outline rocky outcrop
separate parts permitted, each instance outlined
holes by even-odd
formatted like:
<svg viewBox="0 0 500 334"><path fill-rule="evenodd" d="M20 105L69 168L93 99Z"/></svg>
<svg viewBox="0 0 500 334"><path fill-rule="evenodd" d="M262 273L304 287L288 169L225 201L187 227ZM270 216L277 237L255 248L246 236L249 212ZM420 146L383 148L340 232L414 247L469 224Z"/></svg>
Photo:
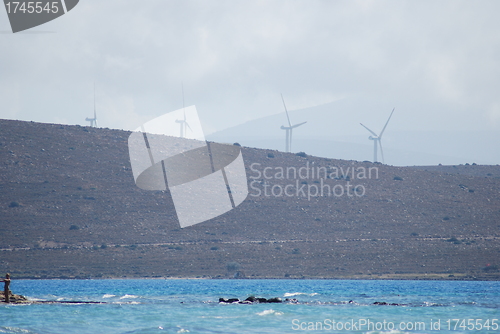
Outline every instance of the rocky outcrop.
<svg viewBox="0 0 500 334"><path fill-rule="evenodd" d="M10 298L10 303L14 303L16 304L23 303L27 303L29 302L27 298L21 295L17 295L10 292L9 296ZM1 302L5 302L5 298L4 293L3 291L0 291L0 300Z"/></svg>

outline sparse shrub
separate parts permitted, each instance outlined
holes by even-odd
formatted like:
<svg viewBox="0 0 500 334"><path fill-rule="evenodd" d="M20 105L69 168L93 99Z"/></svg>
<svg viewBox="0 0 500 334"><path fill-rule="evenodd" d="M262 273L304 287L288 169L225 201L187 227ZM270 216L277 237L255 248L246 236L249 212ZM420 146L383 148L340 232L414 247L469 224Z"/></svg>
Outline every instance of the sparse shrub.
<svg viewBox="0 0 500 334"><path fill-rule="evenodd" d="M468 189L469 193L473 193L474 191L474 189L469 189L469 191Z"/></svg>
<svg viewBox="0 0 500 334"><path fill-rule="evenodd" d="M273 153L268 153L267 156L269 158L274 158L275 157Z"/></svg>
<svg viewBox="0 0 500 334"><path fill-rule="evenodd" d="M411 236L418 236L419 234L415 232L413 232L412 231Z"/></svg>
<svg viewBox="0 0 500 334"><path fill-rule="evenodd" d="M100 248L102 249L106 249L108 246L106 244L102 244Z"/></svg>
<svg viewBox="0 0 500 334"><path fill-rule="evenodd" d="M295 247L292 251L292 254L300 254L300 249L296 248Z"/></svg>
<svg viewBox="0 0 500 334"><path fill-rule="evenodd" d="M75 225L71 225L69 229L72 230L79 230L80 229L79 226Z"/></svg>
<svg viewBox="0 0 500 334"><path fill-rule="evenodd" d="M135 244L128 246L129 249L134 250L138 248L139 247Z"/></svg>
<svg viewBox="0 0 500 334"><path fill-rule="evenodd" d="M214 246L210 248L210 250L214 250L214 251L219 249L219 247L215 246Z"/></svg>
<svg viewBox="0 0 500 334"><path fill-rule="evenodd" d="M449 216L445 216L445 218L444 216L442 220L446 220L444 221L450 220L450 217Z"/></svg>
<svg viewBox="0 0 500 334"><path fill-rule="evenodd" d="M237 262L228 262L226 265L227 271L231 272L240 270L241 265Z"/></svg>
<svg viewBox="0 0 500 334"><path fill-rule="evenodd" d="M483 271L488 272L492 272L497 271L499 270L499 266L495 265L487 265L486 267L482 268Z"/></svg>
<svg viewBox="0 0 500 334"><path fill-rule="evenodd" d="M307 154L304 152L299 152L295 154L297 155L297 156L305 158L307 157Z"/></svg>
<svg viewBox="0 0 500 334"><path fill-rule="evenodd" d="M454 244L460 244L463 242L459 240L455 237L452 237L448 239L445 241L452 242Z"/></svg>
<svg viewBox="0 0 500 334"><path fill-rule="evenodd" d="M240 146L240 147L242 146L238 143L236 142L232 145L236 146Z"/></svg>
<svg viewBox="0 0 500 334"><path fill-rule="evenodd" d="M19 207L20 205L18 202L14 201L12 201L9 205L9 207L13 208L15 207Z"/></svg>
<svg viewBox="0 0 500 334"><path fill-rule="evenodd" d="M394 176L393 180L403 181L403 178L399 176Z"/></svg>

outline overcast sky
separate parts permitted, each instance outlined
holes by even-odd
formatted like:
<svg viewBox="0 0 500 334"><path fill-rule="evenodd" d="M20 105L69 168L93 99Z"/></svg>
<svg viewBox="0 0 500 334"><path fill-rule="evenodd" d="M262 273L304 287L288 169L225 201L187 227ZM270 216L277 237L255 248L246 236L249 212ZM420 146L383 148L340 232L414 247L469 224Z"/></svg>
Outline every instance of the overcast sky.
<svg viewBox="0 0 500 334"><path fill-rule="evenodd" d="M82 0L74 9L56 20L20 33L12 34L5 9L0 12L0 118L55 123L88 125L85 119L93 114L93 85L95 81L99 126L130 130L153 118L182 107L182 84L186 106L195 104L206 134L283 111L280 93L284 94L289 110L305 108L343 99L374 99L376 108L334 116L340 131L349 127L341 124L355 124L363 136L366 131L359 126L359 121L381 128L392 108L397 107L391 131L434 131L438 130L500 132L500 1L321 1L307 0L225 1L147 0L138 2L127 0ZM493 134L488 140L498 142Z"/></svg>

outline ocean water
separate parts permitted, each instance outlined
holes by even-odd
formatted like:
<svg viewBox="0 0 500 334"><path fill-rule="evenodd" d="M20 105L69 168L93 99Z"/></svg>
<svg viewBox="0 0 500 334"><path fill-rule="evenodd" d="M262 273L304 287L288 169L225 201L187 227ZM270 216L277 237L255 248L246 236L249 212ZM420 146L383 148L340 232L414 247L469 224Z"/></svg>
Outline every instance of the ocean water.
<svg viewBox="0 0 500 334"><path fill-rule="evenodd" d="M58 304L0 305L0 333L209 333L286 333L309 332L360 333L500 333L500 282L462 281L292 280L216 280L184 279L174 280L152 279L104 280L13 280L11 287L14 293L24 295L34 300L73 301L98 301L104 304ZM298 303L267 304L219 304L219 297L244 299L251 295L265 297L297 298ZM375 305L375 301L399 305Z"/></svg>

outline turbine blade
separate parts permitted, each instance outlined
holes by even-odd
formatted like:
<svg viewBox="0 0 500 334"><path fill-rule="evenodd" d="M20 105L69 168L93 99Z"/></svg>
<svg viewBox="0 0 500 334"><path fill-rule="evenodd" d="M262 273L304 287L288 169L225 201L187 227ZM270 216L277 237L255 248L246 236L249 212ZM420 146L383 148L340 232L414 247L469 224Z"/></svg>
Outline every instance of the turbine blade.
<svg viewBox="0 0 500 334"><path fill-rule="evenodd" d="M290 127L292 126L289 116L286 106L282 93L281 95L284 106L288 122L288 123Z"/></svg>
<svg viewBox="0 0 500 334"><path fill-rule="evenodd" d="M382 163L385 163L384 156L384 155L381 142L380 137L378 141L380 148L380 150L382 158Z"/></svg>
<svg viewBox="0 0 500 334"><path fill-rule="evenodd" d="M381 138L390 120L395 109L394 107L386 123L379 136L377 137Z"/></svg>
<svg viewBox="0 0 500 334"><path fill-rule="evenodd" d="M361 123L359 124L361 125L365 128L376 137L378 137L374 132Z"/></svg>
<svg viewBox="0 0 500 334"><path fill-rule="evenodd" d="M187 127L188 128L192 131L193 131L189 125L188 122L184 121L184 123Z"/></svg>
<svg viewBox="0 0 500 334"><path fill-rule="evenodd" d="M308 122L306 121L307 122L303 122L292 126L291 128L295 128Z"/></svg>

